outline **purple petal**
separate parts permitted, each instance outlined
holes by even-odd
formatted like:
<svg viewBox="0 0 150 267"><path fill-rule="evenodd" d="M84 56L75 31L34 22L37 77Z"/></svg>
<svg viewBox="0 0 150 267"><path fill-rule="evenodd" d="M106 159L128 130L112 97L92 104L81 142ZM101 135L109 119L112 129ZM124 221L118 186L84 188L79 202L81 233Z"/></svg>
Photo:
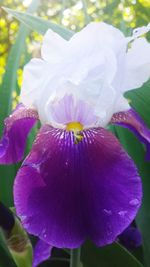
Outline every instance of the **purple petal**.
<svg viewBox="0 0 150 267"><path fill-rule="evenodd" d="M103 128L91 129L83 131L83 139L76 145L73 134L74 133L44 125L41 129L34 144L31 152L25 160L16 177L14 188L14 196L17 213L21 217L24 227L31 233L38 236L53 246L60 248L62 247L71 248L79 247L87 238L90 239L99 246L102 246L113 242L116 238L133 220L141 203L142 194L141 181L137 173L136 167L133 162L122 148L115 136Z"/></svg>
<svg viewBox="0 0 150 267"><path fill-rule="evenodd" d="M134 249L138 247L142 244L142 238L141 234L137 228L132 226L129 226L119 237L119 239L120 243L126 247L126 248L130 250Z"/></svg>
<svg viewBox="0 0 150 267"><path fill-rule="evenodd" d="M15 163L21 160L22 160L23 154L25 149L26 141L28 135L31 129L34 125L38 118L38 116L37 112L31 109L29 109L25 108L21 103L9 117L5 119L5 126L3 136L0 141L0 163L3 164L8 164Z"/></svg>
<svg viewBox="0 0 150 267"><path fill-rule="evenodd" d="M111 123L114 124L119 125L123 127L127 128L133 132L138 138L141 142L145 144L147 149L146 158L148 160L150 160L150 131L144 123L144 122L138 114L132 109L129 110L124 112L121 112L114 114L111 120Z"/></svg>
<svg viewBox="0 0 150 267"><path fill-rule="evenodd" d="M51 255L52 249L53 247L47 243L46 243L42 240L38 240L38 241L34 249L33 260L33 267L37 267L39 264L48 259Z"/></svg>

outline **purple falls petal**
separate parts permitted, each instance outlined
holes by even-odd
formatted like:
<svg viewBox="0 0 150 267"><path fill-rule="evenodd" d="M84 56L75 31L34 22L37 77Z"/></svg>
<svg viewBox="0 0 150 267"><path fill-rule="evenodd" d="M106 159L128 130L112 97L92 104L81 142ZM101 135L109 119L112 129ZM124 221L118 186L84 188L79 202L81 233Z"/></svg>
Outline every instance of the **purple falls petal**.
<svg viewBox="0 0 150 267"><path fill-rule="evenodd" d="M34 249L33 258L33 267L37 267L39 264L48 259L51 255L52 249L53 247L47 243L42 240L38 240L38 241Z"/></svg>
<svg viewBox="0 0 150 267"><path fill-rule="evenodd" d="M15 163L21 160L22 160L23 154L25 149L26 141L28 135L31 129L34 125L38 118L38 116L37 112L31 109L29 109L25 108L22 104L20 104L9 117L5 119L5 126L3 136L0 141L0 164L8 164Z"/></svg>
<svg viewBox="0 0 150 267"><path fill-rule="evenodd" d="M14 197L16 210L28 232L38 236L46 242L55 247L62 248L75 248L80 246L86 239L90 239L99 246L102 246L113 242L116 238L133 220L136 215L141 203L142 193L141 182L134 164L113 134L102 128L92 129L86 130L82 132L83 138L77 145L75 142L73 134L74 133L44 125L41 129L38 134L30 154L25 160L16 177L14 188Z"/></svg>
<svg viewBox="0 0 150 267"><path fill-rule="evenodd" d="M121 112L114 114L112 118L110 123L122 126L123 127L127 128L133 132L141 142L145 144L147 149L146 158L148 160L150 160L150 131L147 127L144 122L138 114L132 109L129 110L124 112Z"/></svg>
<svg viewBox="0 0 150 267"><path fill-rule="evenodd" d="M121 244L125 246L126 248L130 250L134 249L138 247L142 244L142 237L140 232L137 228L133 226L130 226L126 229L125 229L123 233L119 236L119 240Z"/></svg>

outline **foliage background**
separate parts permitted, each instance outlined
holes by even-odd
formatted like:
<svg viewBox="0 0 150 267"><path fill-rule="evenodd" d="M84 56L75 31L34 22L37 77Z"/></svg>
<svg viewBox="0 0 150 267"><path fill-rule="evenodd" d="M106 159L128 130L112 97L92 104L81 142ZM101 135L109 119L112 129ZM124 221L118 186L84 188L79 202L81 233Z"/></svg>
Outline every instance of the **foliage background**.
<svg viewBox="0 0 150 267"><path fill-rule="evenodd" d="M90 0L84 1L64 0L60 1L52 0L0 0L0 89L0 132L2 133L4 119L16 105L19 100L19 96L22 79L22 70L24 65L29 61L31 57L40 56L39 52L42 36L34 31L30 31L26 26L22 25L13 17L1 8L3 6L19 11L26 11L30 12L52 22L62 25L70 30L77 31L91 21L105 21L121 29L126 35L132 32L132 28L139 27L150 23L150 0ZM136 163L143 181L143 188L144 194L142 207L136 221L143 235L143 246L138 250L133 252L136 257L142 262L144 266L150 267L150 179L150 163L144 162L144 150L142 145L138 143L137 139L126 130L121 129L118 127L114 127L113 130ZM128 93L127 96L131 101L132 106L139 112L150 128L150 83L148 82L143 88ZM13 181L19 165L13 165L11 166L0 166L0 198L7 206L13 206L13 196L12 191ZM115 265L116 263L109 265L105 260L101 266L104 267L130 267L127 263L122 261L122 265ZM34 129L30 136L27 146L27 151L30 149L36 128ZM94 254L88 254L94 257L99 257L96 253L94 248ZM117 255L119 264L120 264L119 255ZM94 265L91 267L99 267L99 265ZM0 267L1 267L1 256L0 258ZM53 263L53 267L58 266ZM148 34L148 39L150 38L150 34ZM88 264L84 267L89 267Z"/></svg>

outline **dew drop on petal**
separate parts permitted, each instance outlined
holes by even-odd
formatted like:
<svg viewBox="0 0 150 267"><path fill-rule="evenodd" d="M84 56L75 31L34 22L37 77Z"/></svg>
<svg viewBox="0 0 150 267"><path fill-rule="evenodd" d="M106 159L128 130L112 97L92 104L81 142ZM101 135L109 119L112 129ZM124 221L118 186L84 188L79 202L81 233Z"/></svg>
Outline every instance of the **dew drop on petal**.
<svg viewBox="0 0 150 267"><path fill-rule="evenodd" d="M124 217L127 213L127 211L122 211L124 210L118 212L118 214L119 216Z"/></svg>
<svg viewBox="0 0 150 267"><path fill-rule="evenodd" d="M22 215L21 218L22 221L26 221L27 217L28 216Z"/></svg>
<svg viewBox="0 0 150 267"><path fill-rule="evenodd" d="M139 204L139 200L136 198L134 199L133 199L128 203L132 206L135 206Z"/></svg>
<svg viewBox="0 0 150 267"><path fill-rule="evenodd" d="M112 215L112 211L111 210L103 209L103 212L107 215Z"/></svg>
<svg viewBox="0 0 150 267"><path fill-rule="evenodd" d="M137 176L138 177L133 177L129 180L134 181L140 181L141 179L141 178Z"/></svg>
<svg viewBox="0 0 150 267"><path fill-rule="evenodd" d="M111 225L107 225L107 235L110 236L112 235L112 226Z"/></svg>
<svg viewBox="0 0 150 267"><path fill-rule="evenodd" d="M25 218L22 222L23 227L27 229L28 229L29 225L30 226L29 222L27 218Z"/></svg>
<svg viewBox="0 0 150 267"><path fill-rule="evenodd" d="M65 162L65 166L68 167L69 163L69 161L67 159Z"/></svg>
<svg viewBox="0 0 150 267"><path fill-rule="evenodd" d="M46 230L45 228L42 232L42 235L45 239L47 237Z"/></svg>

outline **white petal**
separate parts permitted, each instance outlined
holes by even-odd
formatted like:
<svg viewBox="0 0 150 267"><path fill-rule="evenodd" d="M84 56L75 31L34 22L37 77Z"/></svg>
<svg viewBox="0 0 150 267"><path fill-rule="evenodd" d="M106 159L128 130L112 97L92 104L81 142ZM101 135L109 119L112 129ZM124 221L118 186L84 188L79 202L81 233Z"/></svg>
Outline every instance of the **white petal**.
<svg viewBox="0 0 150 267"><path fill-rule="evenodd" d="M102 87L98 85L96 90L96 83L93 79L97 80L97 85L106 83L110 84L114 78L117 70L118 74L116 80L118 84L121 79L122 74L120 70L122 70L122 61L120 66L117 61L119 57L124 57L126 50L126 39L121 31L114 27L103 22L97 23L91 22L93 23L88 24L84 29L74 35L69 42L69 46L70 50L68 51L69 55L70 63L68 60L67 68L70 70L67 73L70 82L78 85L84 82L85 84L85 79L87 80L87 84L91 80L93 80L93 85L91 84L91 92L93 95L93 87L95 88L94 91L98 90ZM116 68L118 64L118 69Z"/></svg>
<svg viewBox="0 0 150 267"><path fill-rule="evenodd" d="M99 79L103 77L103 84L105 78L109 84L111 82L115 74L116 70L116 58L118 54L122 48L126 43L126 39L122 33L117 29L112 26L102 22L98 23L93 22L88 25L82 30L73 36L68 43L67 51L64 55L65 66L63 75L67 79L72 83L79 85L82 81L86 79L87 76L94 76L95 69L97 72L97 77L99 74Z"/></svg>
<svg viewBox="0 0 150 267"><path fill-rule="evenodd" d="M120 97L118 94L118 96L115 103L113 113L115 113L128 110L131 108L129 104L129 102L124 96L120 94Z"/></svg>
<svg viewBox="0 0 150 267"><path fill-rule="evenodd" d="M99 118L98 125L104 127L107 125L111 118L114 112L114 108L116 97L117 97L116 92L113 87L109 86L110 85L105 85L101 90L101 92L97 98L97 102L96 100L94 106L95 113Z"/></svg>
<svg viewBox="0 0 150 267"><path fill-rule="evenodd" d="M65 69L63 76L69 81L77 85L81 84L83 82L91 80L99 80L101 79L103 83L107 81L107 83L110 83L113 79L116 72L116 58L113 51L110 48L104 47L99 49L98 50L97 52L96 48L94 49L85 56L80 56L80 58L74 57L74 59L72 59L72 63L68 63Z"/></svg>
<svg viewBox="0 0 150 267"><path fill-rule="evenodd" d="M146 82L149 79L150 75L150 43L144 38L138 38L132 43L132 47L129 50L127 54L126 64L126 71L124 79L123 91L127 91L133 89L141 87L145 81Z"/></svg>
<svg viewBox="0 0 150 267"><path fill-rule="evenodd" d="M44 36L43 42L42 46L41 51L42 58L46 61L51 62L49 63L54 63L58 62L62 59L64 52L67 48L67 44L68 42L59 35L53 31L49 29Z"/></svg>
<svg viewBox="0 0 150 267"><path fill-rule="evenodd" d="M92 22L89 24L79 32L74 35L71 39L70 41L71 45L75 48L76 52L78 50L84 52L82 49L87 49L87 47L90 47L92 50L93 44L97 44L99 46L103 44L104 45L111 47L116 50L117 49L120 42L125 41L125 38L122 32L118 29L106 23L102 22L96 23L97 22Z"/></svg>
<svg viewBox="0 0 150 267"><path fill-rule="evenodd" d="M40 97L46 85L49 81L49 80L53 75L55 73L54 69L54 65L53 68L45 61L42 61L44 60L34 58L26 65L25 65L23 73L23 82L20 97L20 101L25 105L29 107L33 106L34 107L36 108L39 101L40 101Z"/></svg>
<svg viewBox="0 0 150 267"><path fill-rule="evenodd" d="M24 69L24 74L23 85L21 95L21 101L28 106L34 106L38 111L42 123L48 123L54 126L68 122L68 120L77 120L80 114L80 119L86 124L85 127L88 127L90 123L97 126L105 127L109 121L113 113L129 109L128 101L123 96L123 92L140 86L150 77L150 44L143 38L137 38L143 32L148 31L148 27L138 30L138 33L134 33L134 37L126 38L119 30L112 26L105 23L91 23L78 33L77 33L67 42L58 35L50 30L45 35L42 48L42 54L43 60L39 59L32 60ZM135 39L130 50L126 53L127 41ZM68 100L63 101L67 95L73 96L74 101ZM52 112L52 106L54 109Z"/></svg>

